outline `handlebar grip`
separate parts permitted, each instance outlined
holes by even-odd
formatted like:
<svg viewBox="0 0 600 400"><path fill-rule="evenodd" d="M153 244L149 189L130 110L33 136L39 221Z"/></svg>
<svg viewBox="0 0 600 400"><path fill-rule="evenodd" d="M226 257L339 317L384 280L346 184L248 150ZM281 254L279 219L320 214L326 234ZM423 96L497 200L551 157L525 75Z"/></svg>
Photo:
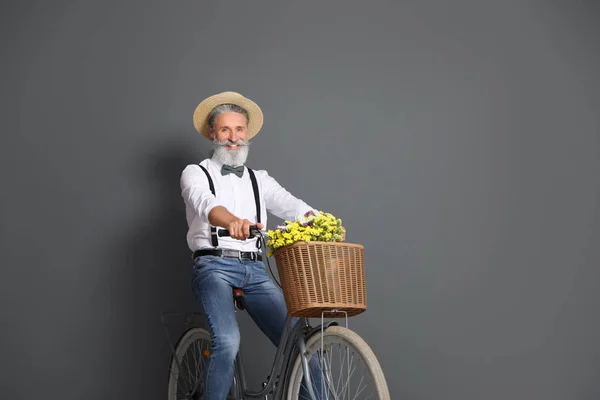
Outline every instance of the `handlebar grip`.
<svg viewBox="0 0 600 400"><path fill-rule="evenodd" d="M218 237L223 237L227 236L227 237L231 235L227 229L222 229L217 231Z"/></svg>
<svg viewBox="0 0 600 400"><path fill-rule="evenodd" d="M254 238L259 231L260 233L260 229L255 225L251 225L249 228L250 234L248 238L249 239ZM230 232L226 229L221 229L217 231L217 235L220 237L231 237Z"/></svg>

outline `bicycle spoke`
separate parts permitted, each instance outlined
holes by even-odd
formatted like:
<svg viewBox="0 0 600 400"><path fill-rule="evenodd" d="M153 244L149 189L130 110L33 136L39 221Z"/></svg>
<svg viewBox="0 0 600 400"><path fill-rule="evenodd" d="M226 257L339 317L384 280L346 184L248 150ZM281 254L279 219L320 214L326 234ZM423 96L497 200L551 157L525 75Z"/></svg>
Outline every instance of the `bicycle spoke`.
<svg viewBox="0 0 600 400"><path fill-rule="evenodd" d="M192 385L192 382L188 380L183 376L182 375L177 366L175 366L176 370L174 371L170 371L171 376L172 376L177 379L178 385L179 388L179 384L180 378L185 381L186 384L190 386ZM186 391L192 390L188 388L183 388L184 390L187 389ZM183 368L183 364L180 359L180 363L182 366Z"/></svg>
<svg viewBox="0 0 600 400"><path fill-rule="evenodd" d="M343 368L341 368L336 387L336 393L339 393L338 390L341 384L342 385L343 385L342 381L342 377L344 376L343 372ZM346 355L345 353L340 351L340 366L342 366L344 365L343 361L344 361Z"/></svg>
<svg viewBox="0 0 600 400"><path fill-rule="evenodd" d="M194 349L193 353L194 357L194 362L196 366L196 368L194 372L194 378L196 382L198 381L200 368L201 363L203 363L202 358L202 349L198 347L200 346L198 342L194 342ZM196 358L196 351L198 352L198 356Z"/></svg>

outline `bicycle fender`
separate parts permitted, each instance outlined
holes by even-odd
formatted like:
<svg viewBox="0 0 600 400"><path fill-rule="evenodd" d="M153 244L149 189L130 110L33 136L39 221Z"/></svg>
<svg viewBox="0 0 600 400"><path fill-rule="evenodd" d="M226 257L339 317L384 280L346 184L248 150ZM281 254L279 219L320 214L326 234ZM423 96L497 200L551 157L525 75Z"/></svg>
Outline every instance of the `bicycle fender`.
<svg viewBox="0 0 600 400"><path fill-rule="evenodd" d="M307 339L317 332L320 332L322 328L325 330L330 326L337 326L339 325L337 321L329 321L322 324L321 324L311 328L304 336L306 340Z"/></svg>

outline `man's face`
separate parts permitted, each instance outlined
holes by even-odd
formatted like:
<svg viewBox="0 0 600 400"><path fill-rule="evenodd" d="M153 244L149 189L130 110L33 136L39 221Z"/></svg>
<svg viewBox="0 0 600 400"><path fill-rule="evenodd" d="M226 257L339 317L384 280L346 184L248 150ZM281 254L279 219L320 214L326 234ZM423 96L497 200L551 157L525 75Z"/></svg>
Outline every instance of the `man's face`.
<svg viewBox="0 0 600 400"><path fill-rule="evenodd" d="M223 164L235 166L243 165L246 161L249 149L247 139L247 123L244 115L236 112L224 112L216 117L214 121L214 130L210 131L213 141L213 148L216 156Z"/></svg>
<svg viewBox="0 0 600 400"><path fill-rule="evenodd" d="M213 140L217 140L219 143L227 140L234 143L240 140L246 140L247 136L247 124L245 116L239 113L233 112L224 112L216 117L214 121L214 129L212 132ZM236 151L240 149L240 147L234 144L225 146L227 150Z"/></svg>

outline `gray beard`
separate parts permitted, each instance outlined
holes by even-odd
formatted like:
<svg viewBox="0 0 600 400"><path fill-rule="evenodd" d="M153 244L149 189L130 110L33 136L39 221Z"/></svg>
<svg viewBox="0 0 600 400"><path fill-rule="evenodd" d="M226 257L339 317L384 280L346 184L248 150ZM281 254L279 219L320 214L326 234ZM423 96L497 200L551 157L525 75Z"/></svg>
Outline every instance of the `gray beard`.
<svg viewBox="0 0 600 400"><path fill-rule="evenodd" d="M249 142L240 140L234 143L227 140L220 142L214 139L213 144L213 153L215 156L222 164L231 166L236 167L244 165L247 159L248 154L249 150ZM234 144L241 146L236 150L228 150L225 146L229 145Z"/></svg>

